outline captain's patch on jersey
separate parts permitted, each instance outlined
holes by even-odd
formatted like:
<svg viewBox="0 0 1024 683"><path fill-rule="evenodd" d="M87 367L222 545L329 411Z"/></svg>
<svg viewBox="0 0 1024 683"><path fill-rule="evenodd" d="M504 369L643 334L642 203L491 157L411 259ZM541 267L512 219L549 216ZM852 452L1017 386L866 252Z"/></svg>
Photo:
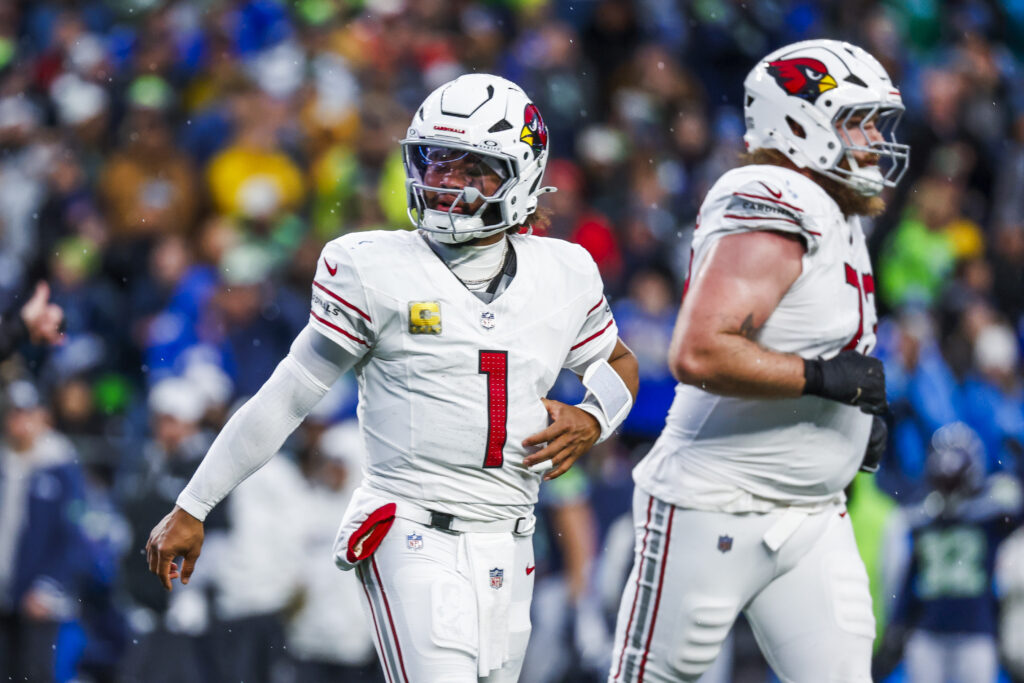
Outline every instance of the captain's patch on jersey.
<svg viewBox="0 0 1024 683"><path fill-rule="evenodd" d="M440 334L442 330L440 307L439 302L409 302L409 331L413 334Z"/></svg>

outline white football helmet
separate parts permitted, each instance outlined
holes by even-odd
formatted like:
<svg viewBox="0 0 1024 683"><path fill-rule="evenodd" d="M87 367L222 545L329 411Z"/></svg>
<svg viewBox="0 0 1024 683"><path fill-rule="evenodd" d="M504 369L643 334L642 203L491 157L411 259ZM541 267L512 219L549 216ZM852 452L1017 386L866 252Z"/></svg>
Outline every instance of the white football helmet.
<svg viewBox="0 0 1024 683"><path fill-rule="evenodd" d="M909 145L896 143L895 129L905 109L900 94L879 62L863 49L845 42L821 39L798 42L772 52L754 67L745 80L745 139L748 149L769 148L779 150L800 168L809 168L851 187L864 196L872 196L898 183L906 170L909 157ZM861 139L867 144L853 144L846 127L859 119ZM853 154L857 152L870 154L878 159L878 164L859 165ZM871 124L881 133L882 141L871 141L867 131Z"/></svg>
<svg viewBox="0 0 1024 683"><path fill-rule="evenodd" d="M442 85L427 97L414 116L406 137L401 142L405 167L409 218L416 227L435 234L439 240L448 243L462 243L520 225L536 210L539 194L555 189L540 186L548 157L547 130L538 109L517 85L503 78L486 74L468 74ZM500 185L488 196L470 184L457 189L427 185L425 179L428 169L455 162L464 163L468 159L498 174ZM448 209L430 208L425 192L454 196ZM480 199L484 202L470 215L462 214L462 208Z"/></svg>

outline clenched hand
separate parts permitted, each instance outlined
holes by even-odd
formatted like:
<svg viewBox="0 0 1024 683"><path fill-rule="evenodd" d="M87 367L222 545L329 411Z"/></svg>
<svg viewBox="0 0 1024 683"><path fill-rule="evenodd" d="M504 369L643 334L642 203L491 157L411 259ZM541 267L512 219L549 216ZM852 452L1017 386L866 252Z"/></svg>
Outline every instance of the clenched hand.
<svg viewBox="0 0 1024 683"><path fill-rule="evenodd" d="M577 407L552 400L541 398L551 420L551 424L545 429L529 437L522 442L524 447L530 447L547 442L542 449L524 459L523 465L527 468L550 459L553 468L543 476L545 480L554 479L568 471L575 461L594 445L601 433L600 425L594 417Z"/></svg>
<svg viewBox="0 0 1024 683"><path fill-rule="evenodd" d="M179 577L183 585L188 583L200 553L204 538L203 523L176 505L151 531L146 547L147 560L150 571L157 575L166 590L172 590L172 580ZM173 560L178 557L184 557L181 569Z"/></svg>

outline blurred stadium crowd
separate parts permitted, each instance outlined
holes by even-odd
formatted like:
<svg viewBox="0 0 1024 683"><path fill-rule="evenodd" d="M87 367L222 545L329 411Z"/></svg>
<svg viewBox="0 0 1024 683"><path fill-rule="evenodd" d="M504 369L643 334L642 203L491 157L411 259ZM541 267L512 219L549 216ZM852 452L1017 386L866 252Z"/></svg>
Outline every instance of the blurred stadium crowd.
<svg viewBox="0 0 1024 683"><path fill-rule="evenodd" d="M517 82L535 99L550 129L551 235L585 245L601 267L622 336L641 361L640 397L618 440L604 443L570 473L542 488L533 643L523 681L603 680L615 611L632 555L630 468L660 431L675 386L665 361L697 210L706 189L743 151L742 80L757 58L785 42L814 37L843 38L859 44L883 61L908 103L900 137L912 145L911 168L884 215L869 226L878 284L879 354L886 364L892 410L889 451L878 477L855 482L850 509L875 588L879 629L894 616L889 522L929 497L926 463L933 432L952 421L970 424L983 445L985 475L1001 479L998 541L1019 526L1024 455L1024 109L1024 4L1019 0L887 2L678 0L0 0L0 309L15 317L38 281L46 281L66 318L65 342L54 347L24 343L0 365L4 442L0 451L0 673L82 681L273 681L378 680L372 644L351 583L331 566L328 553L337 522L360 472L353 379L341 382L268 467L242 485L207 522L208 542L193 583L166 595L139 555L150 529L168 510L232 408L262 385L307 319L310 282L322 244L345 231L409 227L399 145L414 107L433 88L466 71L494 72ZM965 616L950 629L1003 638L1005 671L1024 681L1024 535L1015 533L975 594L951 605ZM767 680L764 666L738 636L716 680ZM575 380L558 384L559 397L573 397Z"/></svg>

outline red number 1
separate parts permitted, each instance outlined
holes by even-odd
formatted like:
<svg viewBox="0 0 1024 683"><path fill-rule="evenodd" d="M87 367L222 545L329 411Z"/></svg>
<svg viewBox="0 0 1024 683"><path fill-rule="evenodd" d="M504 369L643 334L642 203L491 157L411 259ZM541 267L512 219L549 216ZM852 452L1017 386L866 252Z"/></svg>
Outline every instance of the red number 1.
<svg viewBox="0 0 1024 683"><path fill-rule="evenodd" d="M487 386L488 430L484 463L483 468L501 467L503 463L503 450L507 437L507 351L482 351L479 355L479 373L487 375Z"/></svg>

